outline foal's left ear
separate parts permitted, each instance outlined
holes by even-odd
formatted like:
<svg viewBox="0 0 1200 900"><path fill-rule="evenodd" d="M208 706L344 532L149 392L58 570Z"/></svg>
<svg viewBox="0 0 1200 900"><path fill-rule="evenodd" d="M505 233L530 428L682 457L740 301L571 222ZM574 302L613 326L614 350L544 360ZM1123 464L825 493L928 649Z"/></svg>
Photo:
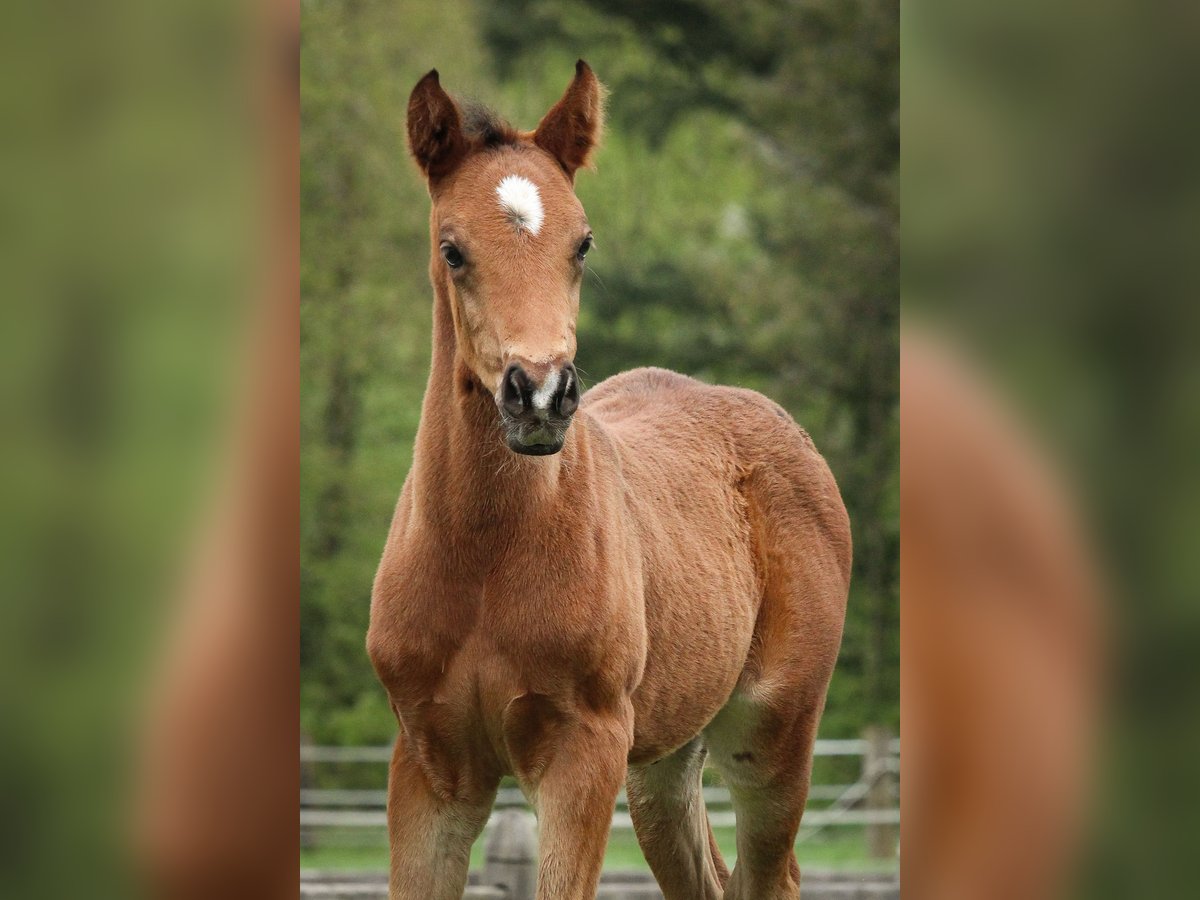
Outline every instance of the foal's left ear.
<svg viewBox="0 0 1200 900"><path fill-rule="evenodd" d="M576 73L574 79L561 99L544 117L534 133L534 143L555 157L573 182L576 169L588 164L592 152L599 143L603 128L605 89L586 62L581 59L576 62Z"/></svg>

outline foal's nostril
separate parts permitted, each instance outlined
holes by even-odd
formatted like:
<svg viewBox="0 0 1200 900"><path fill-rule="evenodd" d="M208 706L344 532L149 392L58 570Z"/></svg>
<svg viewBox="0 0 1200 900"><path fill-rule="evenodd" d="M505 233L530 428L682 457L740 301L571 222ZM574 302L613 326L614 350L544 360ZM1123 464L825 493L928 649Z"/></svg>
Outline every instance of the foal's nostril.
<svg viewBox="0 0 1200 900"><path fill-rule="evenodd" d="M530 404L530 396L532 392L532 384L527 374L519 364L513 363L508 366L504 374L501 392L501 400L505 410L515 416L520 415Z"/></svg>
<svg viewBox="0 0 1200 900"><path fill-rule="evenodd" d="M574 366L569 362L557 369L550 367L539 385L520 362L513 362L505 369L499 393L499 402L505 413L514 419L544 421L551 417L566 419L571 417L578 407L579 397L578 377Z"/></svg>
<svg viewBox="0 0 1200 900"><path fill-rule="evenodd" d="M572 415L578 407L579 396L578 385L578 378L573 364L567 363L562 369L559 383L559 387L555 397L555 406L560 415L567 417Z"/></svg>

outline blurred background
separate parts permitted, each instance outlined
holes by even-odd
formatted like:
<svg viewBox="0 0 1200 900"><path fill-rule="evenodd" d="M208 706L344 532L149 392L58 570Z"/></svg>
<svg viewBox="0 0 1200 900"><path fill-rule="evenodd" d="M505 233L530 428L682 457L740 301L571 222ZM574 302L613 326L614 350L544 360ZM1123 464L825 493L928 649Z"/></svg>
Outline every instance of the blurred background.
<svg viewBox="0 0 1200 900"><path fill-rule="evenodd" d="M297 441L290 411L296 403L294 249L295 117L297 26L291 5L119 0L104 8L5 4L0 13L0 598L0 896L19 898L134 896L129 862L135 855L161 895L232 896L294 844L294 812L286 809L291 835L283 848L268 837L279 770L256 773L254 790L243 793L236 769L258 769L276 740L294 757L294 702L279 693L295 694L295 490ZM169 756L192 790L165 789L148 759ZM242 824L251 824L256 861L232 875L230 843L251 845ZM148 751L187 718L189 752ZM234 714L255 706L256 750ZM289 638L279 651L261 635L260 616ZM245 809L235 818L227 802L235 793ZM262 510L292 521L283 532ZM213 851L218 827L226 849ZM265 456L271 470L253 474Z"/></svg>
<svg viewBox="0 0 1200 900"><path fill-rule="evenodd" d="M593 172L580 172L576 187L597 237L582 297L576 362L590 384L630 367L657 364L709 381L755 388L782 403L811 434L837 476L854 527L855 563L845 640L820 733L830 754L818 758L811 821L837 823L804 832L800 860L871 866L863 808L866 735L882 741L887 759L869 761L894 775L899 716L898 278L899 10L889 2L600 2L355 0L302 5L301 694L304 866L384 866L387 844L381 827L387 751L397 725L364 652L371 582L410 458L429 364L432 296L428 278L428 195L404 143L408 91L435 66L450 93L488 103L520 128L533 128L570 82L576 58L584 56L610 90L608 129ZM895 867L895 779L876 802L884 811L873 866ZM611 864L644 867L629 828L614 831ZM730 820L717 833L727 853L733 852ZM715 784L709 806L726 801Z"/></svg>
<svg viewBox="0 0 1200 900"><path fill-rule="evenodd" d="M1195 4L931 0L904 6L901 25L904 150L902 457L904 561L905 876L908 886L929 897L1176 897L1196 893L1188 836L1196 834L1200 779L1193 764L1200 749L1197 558L1200 439L1200 254L1200 129L1195 115L1178 116L1179 103L1191 109L1200 77L1200 12Z"/></svg>

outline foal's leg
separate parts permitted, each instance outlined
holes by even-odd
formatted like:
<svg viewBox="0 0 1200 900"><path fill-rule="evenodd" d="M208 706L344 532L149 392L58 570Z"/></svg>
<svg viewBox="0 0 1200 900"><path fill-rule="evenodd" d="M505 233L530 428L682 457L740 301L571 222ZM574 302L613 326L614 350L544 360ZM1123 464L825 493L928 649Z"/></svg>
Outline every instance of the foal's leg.
<svg viewBox="0 0 1200 900"><path fill-rule="evenodd" d="M759 647L740 685L704 732L714 763L728 785L737 820L737 862L726 887L725 900L796 900L799 896L800 871L794 853L794 843L809 792L813 748L841 635L839 587L828 589L767 591L758 625ZM775 576L790 588L781 571ZM803 609L803 616L796 615L797 606Z"/></svg>
<svg viewBox="0 0 1200 900"><path fill-rule="evenodd" d="M631 768L627 778L629 807L640 846L667 900L721 900L728 873L712 834L703 800L701 776L706 755L702 739L698 737L671 755L648 766Z"/></svg>
<svg viewBox="0 0 1200 900"><path fill-rule="evenodd" d="M754 469L747 494L766 577L750 658L737 689L705 731L707 746L730 791L737 818L737 862L726 888L725 900L798 900L800 873L793 847L809 791L813 746L842 637L850 564L848 525L830 478L823 490L812 489L812 469L784 456L774 465Z"/></svg>
<svg viewBox="0 0 1200 900"><path fill-rule="evenodd" d="M737 819L737 862L726 888L724 900L796 900L799 896L800 871L794 854L794 843L809 792L812 750L823 702L818 701L791 717L754 702L742 705L736 701L709 726L719 736L720 751L713 755L729 788Z"/></svg>
<svg viewBox="0 0 1200 900"><path fill-rule="evenodd" d="M541 900L595 900L617 794L625 778L631 731L629 725L617 719L596 716L565 725L555 735L546 767L533 779L524 778L535 805L539 821L539 866L536 899Z"/></svg>
<svg viewBox="0 0 1200 900"><path fill-rule="evenodd" d="M387 815L391 853L389 900L461 900L467 881L471 846L485 825L495 797L496 783L480 788L471 799L465 800L431 783L430 777L411 751L402 730L394 750L389 774Z"/></svg>

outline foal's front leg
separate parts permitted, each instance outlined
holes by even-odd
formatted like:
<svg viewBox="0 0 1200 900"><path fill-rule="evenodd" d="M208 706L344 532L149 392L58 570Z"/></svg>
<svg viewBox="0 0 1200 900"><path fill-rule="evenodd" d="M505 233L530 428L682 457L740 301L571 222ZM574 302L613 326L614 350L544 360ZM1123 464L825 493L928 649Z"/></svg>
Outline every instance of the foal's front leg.
<svg viewBox="0 0 1200 900"><path fill-rule="evenodd" d="M498 783L473 786L466 790L449 791L447 785L437 783L437 770L421 763L402 729L395 746L389 774L387 816L391 854L389 900L461 900L467 882L471 846L486 823L493 804Z"/></svg>
<svg viewBox="0 0 1200 900"><path fill-rule="evenodd" d="M617 795L625 778L631 733L626 723L617 718L592 717L567 726L556 735L546 770L532 787L539 820L539 865L536 900L595 900Z"/></svg>

